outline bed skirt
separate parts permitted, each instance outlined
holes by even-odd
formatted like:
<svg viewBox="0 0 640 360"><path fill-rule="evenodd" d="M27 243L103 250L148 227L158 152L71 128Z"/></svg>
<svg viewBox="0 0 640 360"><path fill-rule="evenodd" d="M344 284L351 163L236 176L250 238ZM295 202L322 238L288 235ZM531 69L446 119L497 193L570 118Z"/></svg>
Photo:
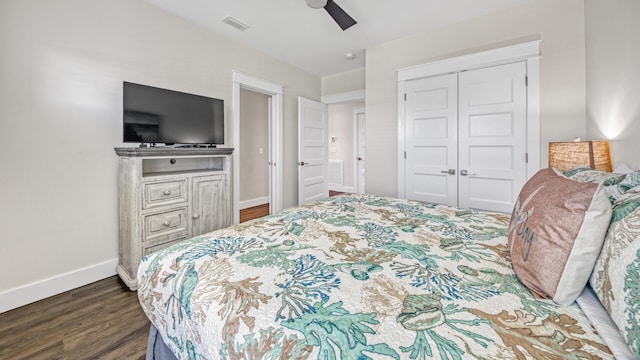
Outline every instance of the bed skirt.
<svg viewBox="0 0 640 360"><path fill-rule="evenodd" d="M178 360L175 356L168 347L167 347L159 333L153 324L151 324L150 329L147 347L146 360Z"/></svg>
<svg viewBox="0 0 640 360"><path fill-rule="evenodd" d="M636 360L635 355L632 354L622 335L604 307L590 286L588 284L576 301L599 334L603 339L617 360Z"/></svg>

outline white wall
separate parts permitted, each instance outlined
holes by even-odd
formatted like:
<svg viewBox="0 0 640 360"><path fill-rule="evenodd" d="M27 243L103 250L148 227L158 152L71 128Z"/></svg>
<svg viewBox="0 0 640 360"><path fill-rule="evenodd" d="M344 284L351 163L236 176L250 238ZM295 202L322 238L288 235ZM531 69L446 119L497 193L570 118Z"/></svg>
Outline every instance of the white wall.
<svg viewBox="0 0 640 360"><path fill-rule="evenodd" d="M353 70L322 77L321 82L322 89L321 91L323 96L350 92L365 89L365 68L359 68Z"/></svg>
<svg viewBox="0 0 640 360"><path fill-rule="evenodd" d="M232 70L238 70L285 86L284 101L284 207L297 204L297 153L286 149L297 149L297 96L320 99L320 78L250 49L237 45L141 1L125 0L101 1L67 0L1 0L0 5L0 183L0 226L2 233L0 246L0 303L27 292L16 291L33 284L38 288L34 296L45 293L37 282L64 275L69 277L79 270L106 263L109 267L118 256L117 161L113 148L122 145L121 87L124 80L225 99L227 143L231 138Z"/></svg>
<svg viewBox="0 0 640 360"><path fill-rule="evenodd" d="M548 142L571 139L576 136L586 136L584 6L583 0L537 0L528 4L485 17L445 27L429 32L417 34L367 49L366 54L366 79L367 153L366 172L367 192L392 196L397 196L397 69L441 59L538 39L542 40L540 105L541 109L541 165L546 167L548 154Z"/></svg>
<svg viewBox="0 0 640 360"><path fill-rule="evenodd" d="M329 137L328 142L329 156L329 160L343 160L343 187L354 188L350 191L355 192L354 169L356 165L354 149L354 122L354 110L357 108L364 108L364 102L349 102L345 103L328 104L328 127ZM331 190L346 191L345 189L332 188L331 183L329 186ZM331 136L336 136L336 141L332 142Z"/></svg>
<svg viewBox="0 0 640 360"><path fill-rule="evenodd" d="M586 70L587 92L587 135L589 139L610 139L611 154L614 167L624 162L633 169L640 169L640 101L640 0L585 0L586 25Z"/></svg>
<svg viewBox="0 0 640 360"><path fill-rule="evenodd" d="M269 175L268 171L269 151L269 128L268 124L269 114L269 108L268 103L270 96L241 88L240 93L240 151L240 182L240 209L260 205L268 202L268 200L253 204L252 200L268 198L269 194ZM244 207L243 202L248 203Z"/></svg>

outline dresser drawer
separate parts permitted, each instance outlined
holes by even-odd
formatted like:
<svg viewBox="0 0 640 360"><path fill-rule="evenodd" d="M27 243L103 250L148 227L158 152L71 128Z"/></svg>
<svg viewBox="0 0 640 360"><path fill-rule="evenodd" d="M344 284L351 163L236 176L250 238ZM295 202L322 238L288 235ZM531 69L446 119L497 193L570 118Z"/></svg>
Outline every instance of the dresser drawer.
<svg viewBox="0 0 640 360"><path fill-rule="evenodd" d="M143 183L143 209L146 209L161 206L181 203L187 201L187 179L182 179L180 180L172 180Z"/></svg>
<svg viewBox="0 0 640 360"><path fill-rule="evenodd" d="M143 250L143 256L146 256L150 254L168 247L180 241L186 240L188 238L184 238L176 239L176 240L147 247L146 246Z"/></svg>
<svg viewBox="0 0 640 360"><path fill-rule="evenodd" d="M143 242L148 246L175 240L181 238L188 237L187 207L169 211L145 215L143 217Z"/></svg>

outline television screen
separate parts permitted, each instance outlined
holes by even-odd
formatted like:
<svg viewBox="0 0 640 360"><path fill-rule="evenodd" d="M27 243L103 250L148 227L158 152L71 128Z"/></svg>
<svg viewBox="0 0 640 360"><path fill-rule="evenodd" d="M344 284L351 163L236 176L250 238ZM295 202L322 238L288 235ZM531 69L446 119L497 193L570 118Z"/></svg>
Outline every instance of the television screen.
<svg viewBox="0 0 640 360"><path fill-rule="evenodd" d="M224 144L224 100L132 83L124 82L123 87L123 142L179 144Z"/></svg>

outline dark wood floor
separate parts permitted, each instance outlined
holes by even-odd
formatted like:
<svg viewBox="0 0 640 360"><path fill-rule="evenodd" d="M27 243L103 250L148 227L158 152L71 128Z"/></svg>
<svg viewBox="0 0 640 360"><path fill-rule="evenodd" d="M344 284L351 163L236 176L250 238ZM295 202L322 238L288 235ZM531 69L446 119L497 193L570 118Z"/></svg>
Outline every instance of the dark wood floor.
<svg viewBox="0 0 640 360"><path fill-rule="evenodd" d="M329 191L329 195L330 197L339 195L344 194L346 193L337 191L330 190Z"/></svg>
<svg viewBox="0 0 640 360"><path fill-rule="evenodd" d="M0 314L0 359L143 359L146 351L146 344L150 324L139 305L136 292L131 292L122 284L116 275L97 282Z"/></svg>
<svg viewBox="0 0 640 360"><path fill-rule="evenodd" d="M269 215L270 212L269 203L264 204L249 208L240 210L240 223L250 220Z"/></svg>

